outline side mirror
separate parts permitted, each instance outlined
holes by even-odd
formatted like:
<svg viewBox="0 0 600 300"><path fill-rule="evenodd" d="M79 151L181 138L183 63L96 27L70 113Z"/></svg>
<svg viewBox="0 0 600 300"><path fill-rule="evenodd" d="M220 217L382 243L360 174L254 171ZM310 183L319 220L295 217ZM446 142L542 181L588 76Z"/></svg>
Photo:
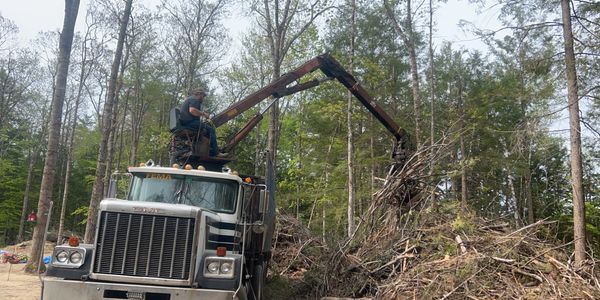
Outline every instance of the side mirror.
<svg viewBox="0 0 600 300"><path fill-rule="evenodd" d="M131 181L132 175L131 173L124 173L114 172L111 176L109 182L109 189L108 187L106 198L115 198L126 199L129 190L129 186Z"/></svg>
<svg viewBox="0 0 600 300"><path fill-rule="evenodd" d="M116 198L117 190L117 180L112 174L109 182L109 186L107 194L107 198Z"/></svg>
<svg viewBox="0 0 600 300"><path fill-rule="evenodd" d="M258 207L260 215L260 220L256 220L252 225L253 232L259 234L260 234L264 233L266 229L265 222L265 217L268 211L269 192L266 190L260 190Z"/></svg>
<svg viewBox="0 0 600 300"><path fill-rule="evenodd" d="M268 207L269 196L269 192L266 190L262 190L260 191L259 202L259 211L263 217L264 219L264 216L267 212L269 205Z"/></svg>

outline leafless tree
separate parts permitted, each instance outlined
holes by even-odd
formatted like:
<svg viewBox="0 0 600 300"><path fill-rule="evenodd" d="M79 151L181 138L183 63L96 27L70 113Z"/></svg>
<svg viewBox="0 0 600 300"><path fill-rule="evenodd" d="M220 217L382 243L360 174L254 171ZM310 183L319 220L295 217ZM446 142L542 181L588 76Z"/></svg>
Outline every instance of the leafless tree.
<svg viewBox="0 0 600 300"><path fill-rule="evenodd" d="M8 43L9 43L14 40L15 37L18 32L18 28L14 22L13 21L3 17L4 16L0 15L0 51L6 50L4 48L4 46Z"/></svg>
<svg viewBox="0 0 600 300"><path fill-rule="evenodd" d="M224 0L211 1L195 0L176 0L174 1L163 1L162 6L165 10L167 23L171 26L167 43L167 52L173 62L177 67L178 86L180 92L190 92L196 85L200 84L203 76L214 73L216 69L214 63L222 58L227 42L227 34L221 22L227 12L226 7L228 1Z"/></svg>
<svg viewBox="0 0 600 300"><path fill-rule="evenodd" d="M256 0L251 3L251 9L257 16L256 21L266 37L269 49L272 68L272 78L275 79L281 77L281 69L285 58L291 48L318 17L331 8L328 1L315 0L311 1L297 0L272 1L266 0L261 1ZM273 163L276 164L278 142L280 125L279 121L280 113L279 103L277 102L269 109L269 118L267 147Z"/></svg>

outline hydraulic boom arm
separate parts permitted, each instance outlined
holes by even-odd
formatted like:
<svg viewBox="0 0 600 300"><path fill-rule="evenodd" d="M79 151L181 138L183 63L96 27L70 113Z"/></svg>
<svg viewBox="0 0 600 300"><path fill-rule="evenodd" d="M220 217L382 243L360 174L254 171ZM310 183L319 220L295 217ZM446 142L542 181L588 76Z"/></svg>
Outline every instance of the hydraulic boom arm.
<svg viewBox="0 0 600 300"><path fill-rule="evenodd" d="M215 126L218 127L269 97L279 98L288 95L317 86L322 82L326 80L335 79L345 86L385 127L396 139L394 150L392 155L398 164L403 165L406 158L406 151L405 147L406 133L365 90L350 73L349 73L331 56L327 54L323 54L312 59L306 62L299 67L292 71L283 75L266 86L243 99L235 103L222 112L215 116L212 120ZM242 139L247 135L250 131L262 118L263 111L255 116L234 138L225 148L230 150ZM325 80L321 79L317 79L287 87L292 83L319 68L327 77Z"/></svg>

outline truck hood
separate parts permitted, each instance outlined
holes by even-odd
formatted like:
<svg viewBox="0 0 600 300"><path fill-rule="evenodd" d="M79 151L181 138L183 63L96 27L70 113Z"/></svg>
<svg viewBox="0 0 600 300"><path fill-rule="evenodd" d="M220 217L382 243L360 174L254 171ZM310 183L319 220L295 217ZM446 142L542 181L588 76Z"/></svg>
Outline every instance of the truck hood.
<svg viewBox="0 0 600 300"><path fill-rule="evenodd" d="M172 216L176 217L191 218L197 218L201 213L202 209L198 207L181 204L173 204L154 202L131 201L112 198L102 200L99 207L101 211L109 211L129 213L155 215Z"/></svg>

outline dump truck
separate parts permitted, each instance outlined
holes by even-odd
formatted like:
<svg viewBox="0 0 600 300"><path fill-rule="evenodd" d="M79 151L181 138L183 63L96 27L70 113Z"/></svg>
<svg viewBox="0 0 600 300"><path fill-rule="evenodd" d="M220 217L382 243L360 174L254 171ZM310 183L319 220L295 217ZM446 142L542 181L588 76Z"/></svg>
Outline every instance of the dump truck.
<svg viewBox="0 0 600 300"><path fill-rule="evenodd" d="M109 299L168 300L199 299L261 299L271 256L271 244L275 223L275 181L271 156L265 151L265 174L242 175L232 171L226 167L234 158L208 157L208 141L201 130L186 128L178 121L178 110L171 110L169 123L172 134L170 149L171 165L164 167L155 165L152 161L127 169L127 195L116 199L116 192L123 181L112 180L107 197L100 204L95 238L92 244L85 244L74 238L65 244L56 246L42 286L42 300ZM392 156L394 162L392 170L404 165L407 156L406 134L386 112L332 56L324 54L312 59L230 106L210 120L210 126L220 126L266 99L275 100L319 85L328 80L336 80L346 87L384 126L395 138ZM234 154L236 145L247 136L263 117L266 108L259 112L221 149ZM324 77L300 82L301 77L320 69Z"/></svg>

